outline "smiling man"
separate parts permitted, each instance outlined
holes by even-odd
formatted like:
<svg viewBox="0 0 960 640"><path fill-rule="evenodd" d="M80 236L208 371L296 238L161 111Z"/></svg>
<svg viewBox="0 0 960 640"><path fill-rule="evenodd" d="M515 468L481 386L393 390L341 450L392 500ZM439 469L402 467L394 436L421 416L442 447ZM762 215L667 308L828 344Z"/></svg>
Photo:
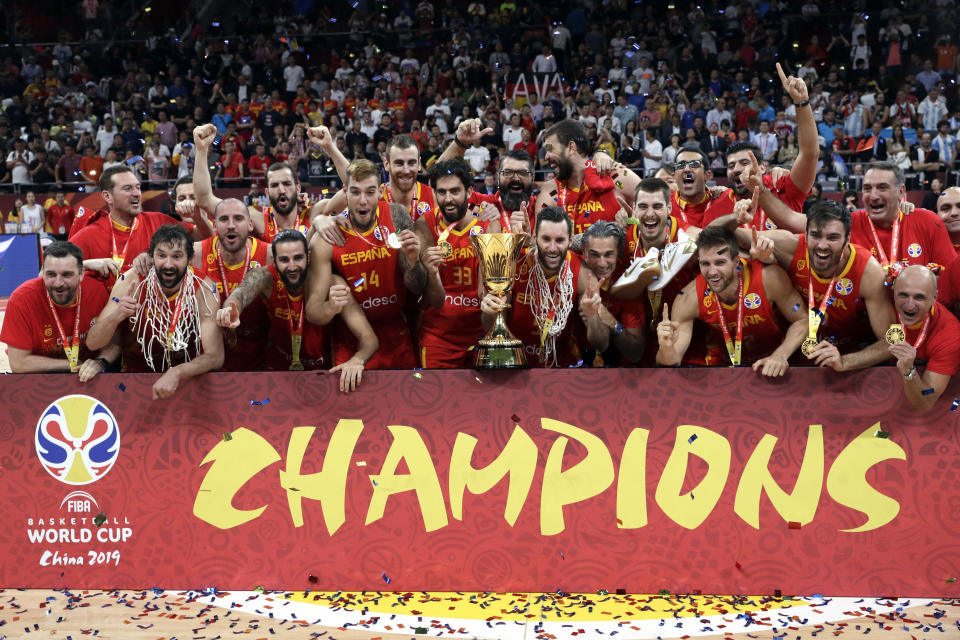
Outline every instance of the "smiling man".
<svg viewBox="0 0 960 640"><path fill-rule="evenodd" d="M381 198L388 203L396 203L405 207L411 220L415 221L428 211L434 210L436 206L434 194L430 186L421 183L417 180L421 169L419 148L415 139L407 134L400 134L392 137L387 144L385 167L389 176L389 182L382 191Z"/></svg>
<svg viewBox="0 0 960 640"><path fill-rule="evenodd" d="M802 301L782 269L776 265L765 265L758 261L740 259L736 238L733 232L723 227L709 227L701 232L697 239L700 273L676 298L672 311L668 305L663 306L662 320L657 327L659 347L657 363L663 366L678 366L683 360L692 336L695 320L705 324L708 332L706 364L712 366L732 366L751 365L755 371L766 377L784 376L788 368L788 359L800 345L806 334L806 315L802 309ZM774 308L790 323L785 335L778 323Z"/></svg>
<svg viewBox="0 0 960 640"><path fill-rule="evenodd" d="M937 202L937 212L947 231L950 237L951 243L959 256L960 254L960 187L949 187L943 191Z"/></svg>
<svg viewBox="0 0 960 640"><path fill-rule="evenodd" d="M584 269L581 258L570 250L573 223L563 209L553 206L539 210L534 229L534 246L528 250L518 266L516 280L512 292L512 302L487 292L482 296L480 308L485 329L489 329L499 311L509 307L511 316L507 323L516 337L522 341L528 357L537 358L540 367L563 367L576 366L581 359L581 345L577 343L571 311L587 297L589 305L601 305L597 279L589 269ZM588 344L601 351L608 347L610 330L604 326L597 313L588 313L585 319Z"/></svg>
<svg viewBox="0 0 960 640"><path fill-rule="evenodd" d="M224 358L221 332L215 317L218 303L213 283L197 274L190 265L193 254L193 244L186 230L179 225L170 224L159 227L151 239L148 250L154 265L143 279L134 269L127 271L113 287L111 298L98 317L88 336L88 346L99 349L111 342L115 333L119 331L125 371L163 373L153 386L153 399L171 397L182 381L220 367Z"/></svg>
<svg viewBox="0 0 960 640"><path fill-rule="evenodd" d="M902 376L905 396L912 406L921 411L929 410L940 397L960 365L960 323L937 299L937 281L932 272L924 266L912 265L903 269L894 282L894 302L900 322L888 331L889 352L896 360L898 370Z"/></svg>
<svg viewBox="0 0 960 640"><path fill-rule="evenodd" d="M269 246L263 242L250 236L253 227L247 206L239 200L231 198L220 201L214 211L213 217L216 236L194 244L194 256L191 263L194 268L215 284L221 305L242 281L249 271L268 265L271 259ZM254 301L245 309L238 329L225 331L225 355L224 370L229 371L259 370L263 365L269 330L269 322L266 309L262 302Z"/></svg>
<svg viewBox="0 0 960 640"><path fill-rule="evenodd" d="M908 216L900 211L900 203L905 199L906 193L903 170L893 162L879 162L869 165L863 180L861 195L862 209L853 212L850 241L867 248L885 270L890 280L897 270L890 267L899 263L923 265L934 263L947 266L955 259L956 254L944 224L938 215L925 209L916 208Z"/></svg>
<svg viewBox="0 0 960 640"><path fill-rule="evenodd" d="M119 348L114 344L105 347L99 352L89 349L86 342L87 334L95 319L107 302L106 292L103 287L83 275L83 254L77 246L68 242L56 241L44 248L41 275L20 285L12 294L8 302L0 338L7 346L11 371L17 373L74 372L82 383L91 379L105 369L119 354Z"/></svg>

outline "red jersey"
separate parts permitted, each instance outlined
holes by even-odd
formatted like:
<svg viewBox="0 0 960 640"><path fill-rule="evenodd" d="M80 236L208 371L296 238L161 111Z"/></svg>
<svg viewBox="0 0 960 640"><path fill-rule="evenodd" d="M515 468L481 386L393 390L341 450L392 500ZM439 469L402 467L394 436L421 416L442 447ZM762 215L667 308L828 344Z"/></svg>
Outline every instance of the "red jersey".
<svg viewBox="0 0 960 640"><path fill-rule="evenodd" d="M742 351L741 365L750 365L773 352L781 344L784 333L778 321L778 317L764 290L762 273L764 266L761 262L741 260L741 270L744 280L743 286ZM720 325L719 313L716 306L717 298L709 289L702 275L698 275L696 281L696 292L699 309L698 317L708 328L706 365L711 366L730 366L731 362ZM723 316L732 342L736 340L738 309L735 302L731 305L723 304Z"/></svg>
<svg viewBox="0 0 960 640"><path fill-rule="evenodd" d="M957 254L952 245L948 232L937 214L925 209L917 208L908 215L898 214L899 226L898 247L892 247L893 226L884 228L874 225L877 236L875 240L868 213L864 210L853 211L850 238L850 242L869 248L872 255L883 265L885 257L888 264L900 261L911 264L926 265L932 263L948 265L955 260ZM883 256L878 252L877 238L883 251Z"/></svg>
<svg viewBox="0 0 960 640"><path fill-rule="evenodd" d="M269 298L266 303L270 327L266 358L266 370L288 371L293 361L293 349L292 340L293 332L302 327L302 342L299 356L305 370L316 370L329 368L325 355L326 349L322 327L309 323L303 315L304 300L303 295L293 296L289 293L274 265L267 265L274 282Z"/></svg>
<svg viewBox="0 0 960 640"><path fill-rule="evenodd" d="M605 220L613 222L620 206L616 198L616 192L613 180L608 176L602 177L597 173L592 161L587 161L583 184L578 190L570 189L556 179L556 204L564 209L574 222L573 234L581 234L597 220Z"/></svg>
<svg viewBox="0 0 960 640"><path fill-rule="evenodd" d="M343 230L346 241L343 247L333 246L332 265L351 288L354 297L363 309L380 343L380 348L366 365L366 369L413 368L416 364L411 337L403 311L406 303L406 291L397 251L386 246L388 235L395 232L387 201L380 199L377 218L370 230L362 234L350 229ZM333 327L334 344L333 361L336 366L350 359L357 350L357 340L338 316Z"/></svg>
<svg viewBox="0 0 960 640"><path fill-rule="evenodd" d="M489 225L473 217L463 230L452 229L446 239L452 248L452 254L446 258L440 268L440 275L445 291L445 305L440 309L427 306L422 310L419 339L421 365L425 368L467 368L472 366L472 354L469 350L484 333L481 318L478 285L479 280L477 258L470 241L471 236L484 233ZM436 243L439 236L448 226L442 216L429 210L424 217Z"/></svg>
<svg viewBox="0 0 960 640"><path fill-rule="evenodd" d="M101 215L87 224L69 239L82 249L85 259L114 258L122 262L121 272L128 270L136 257L147 250L153 235L163 224L179 224L191 232L195 229L193 224L178 221L162 213L145 211L136 216L132 227L126 227L113 220L109 215Z"/></svg>
<svg viewBox="0 0 960 640"><path fill-rule="evenodd" d="M411 220L415 222L429 211L436 212L437 208L434 194L431 187L422 183L417 182L415 194L412 199L410 212ZM379 202L392 203L396 201L390 186L386 184Z"/></svg>
<svg viewBox="0 0 960 640"><path fill-rule="evenodd" d="M47 222L53 234L62 236L70 233L75 217L75 211L71 205L66 203L63 205L54 204L46 209Z"/></svg>
<svg viewBox="0 0 960 640"><path fill-rule="evenodd" d="M960 311L960 258L950 263L941 273L938 277L937 287L938 291L937 296L937 301L941 303L956 314Z"/></svg>
<svg viewBox="0 0 960 640"><path fill-rule="evenodd" d="M265 304L258 298L249 304L240 315L240 326L234 330L226 329L224 333L225 358L222 371L248 371L261 369L268 340L269 322ZM200 258L204 277L208 277L216 285L221 305L236 288L249 270L267 266L267 246L253 237L249 241L247 259L240 265L226 265L219 256L220 250L218 237L206 238L201 244Z"/></svg>
<svg viewBox="0 0 960 640"><path fill-rule="evenodd" d="M825 316L821 323L818 335L821 340L825 339L836 345L841 353L850 353L876 341L871 327L865 303L860 296L859 286L870 256L868 251L851 243L848 259L835 276L833 290L829 293L833 301L825 308ZM794 254L788 272L791 281L803 300L809 301L809 283L812 274L814 302L819 310L832 278L825 279L810 271L805 235L800 235L797 249Z"/></svg>
<svg viewBox="0 0 960 640"><path fill-rule="evenodd" d="M704 216L707 209L711 202L709 191L705 191L703 197L697 202L689 202L681 198L678 192L671 193L671 215L684 223L684 230L688 226L705 227Z"/></svg>
<svg viewBox="0 0 960 640"><path fill-rule="evenodd" d="M799 212L803 210L803 205L808 193L804 193L798 189L789 174L781 177L775 185L771 175L765 173L762 177L763 185L771 191L785 204L793 210ZM722 195L707 206L703 220L704 226L721 216L733 213L735 202L739 199L732 188L728 188ZM760 230L777 228L775 224L769 219L761 207L759 207L752 223L746 226Z"/></svg>
<svg viewBox="0 0 960 640"><path fill-rule="evenodd" d="M938 300L931 309L929 317L930 321L924 341L920 345L917 350L917 367L922 371L927 370L940 374L950 376L955 375L960 365L960 321L944 307ZM916 346L924 324L920 323L913 327L905 326L906 340L912 345Z"/></svg>
<svg viewBox="0 0 960 640"><path fill-rule="evenodd" d="M613 275L602 284L599 291L603 305L624 329L644 329L645 321L644 303L641 299L625 300L614 298L609 294L610 284L622 275L622 270L618 269ZM639 366L640 363L632 363L623 357L616 348L613 335L611 332L609 348L600 354L602 358L604 366ZM587 331L586 326L578 312L576 322L577 340L585 345L584 351L586 352L585 364L590 365L589 358L594 351L588 344L586 338ZM594 358L592 366L600 366L599 362Z"/></svg>
<svg viewBox="0 0 960 640"><path fill-rule="evenodd" d="M280 228L273 210L272 206L266 209L263 213L264 217L264 231L262 235L262 240L265 245L271 245L274 239L282 229ZM304 207L298 211L296 224L295 228L306 236L311 226L309 214L310 208Z"/></svg>
<svg viewBox="0 0 960 640"><path fill-rule="evenodd" d="M517 268L516 280L514 284L512 312L508 325L516 337L523 342L528 365L532 367L553 367L553 362L540 362L541 345L541 329L531 305L535 302L532 298L533 285L529 283L534 274L536 257L533 251L527 251ZM576 366L580 359L580 349L577 342L575 329L579 298L577 293L582 264L581 256L568 251L565 266L561 267L560 274L569 268L572 278L571 308L564 327L555 339L556 353L556 366L562 367ZM554 304L558 303L557 284L557 275L547 279L549 294Z"/></svg>
<svg viewBox="0 0 960 640"><path fill-rule="evenodd" d="M656 357L659 345L656 333L656 325L661 317L663 302L672 306L676 297L688 283L695 279L698 273L697 261L692 258L671 280L661 291L647 291L642 303L644 316L650 319L650 323L644 326L646 345L644 356L638 365L652 367L656 366ZM635 259L644 255L639 233L640 225L628 225L626 232L626 259L623 267L628 266ZM688 363L704 364L703 359L705 348L701 336L694 336L684 360ZM671 215L669 221L670 230L668 235L667 244L677 242L679 229L686 229L689 225L684 225L683 221Z"/></svg>
<svg viewBox="0 0 960 640"><path fill-rule="evenodd" d="M66 359L62 337L50 310L43 278L37 277L22 284L12 293L8 301L0 338L0 342L36 355L60 359ZM95 355L86 348L85 342L88 331L108 300L107 292L98 282L90 278L83 278L78 288L79 304L61 306L53 304L66 338L72 342L75 323L80 341L79 362L81 363ZM76 319L79 306L79 321Z"/></svg>
<svg viewBox="0 0 960 640"><path fill-rule="evenodd" d="M264 155L262 158L258 155L255 154L248 160L247 165L250 171L252 184L256 184L263 188L266 188L266 170L273 162L272 158L268 155ZM254 170L260 170L264 173L255 175L253 173Z"/></svg>
<svg viewBox="0 0 960 640"><path fill-rule="evenodd" d="M155 329L166 331L168 327L157 327L156 322L150 321L150 313L144 310L136 323L122 322L120 326L124 371L134 373L162 372L195 358L202 353L202 344L199 334L185 337L186 349L174 349L171 353L167 349L167 334L157 335ZM171 318L174 314L181 293L191 278L198 297L203 295L199 290L204 287L203 278L198 275L192 267L188 267L180 289L172 298L165 296L162 291L156 294L167 304ZM136 293L138 305L144 305L148 292L147 285L141 282ZM146 348L156 369L151 369L144 352ZM206 312L203 302L197 301L198 313L202 314ZM178 324L182 324L186 318L181 314ZM143 345L137 339L142 337ZM127 294L133 296L134 292Z"/></svg>

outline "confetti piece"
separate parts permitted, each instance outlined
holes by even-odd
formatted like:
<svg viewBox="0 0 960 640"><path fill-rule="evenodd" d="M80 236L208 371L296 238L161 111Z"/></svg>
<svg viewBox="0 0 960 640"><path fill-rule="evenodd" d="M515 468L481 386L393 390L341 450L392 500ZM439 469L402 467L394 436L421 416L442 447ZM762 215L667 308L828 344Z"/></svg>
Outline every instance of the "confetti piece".
<svg viewBox="0 0 960 640"><path fill-rule="evenodd" d="M261 585L256 585L253 590L256 592L261 593L261 594L266 592L265 588Z"/></svg>
<svg viewBox="0 0 960 640"><path fill-rule="evenodd" d="M388 584L389 584L393 581L389 578L385 572L382 572L382 579Z"/></svg>
<svg viewBox="0 0 960 640"><path fill-rule="evenodd" d="M228 442L232 440L232 436L229 432L225 432L222 436L224 441Z"/></svg>
<svg viewBox="0 0 960 640"><path fill-rule="evenodd" d="M520 418L517 414L512 414L510 419L516 423L520 423L521 419Z"/></svg>
<svg viewBox="0 0 960 640"><path fill-rule="evenodd" d="M692 444L698 437L696 434L694 434L688 439L688 443Z"/></svg>
<svg viewBox="0 0 960 640"><path fill-rule="evenodd" d="M792 522L788 522L788 528L791 529L795 529L799 530L802 526L800 522L794 522L790 521Z"/></svg>
<svg viewBox="0 0 960 640"><path fill-rule="evenodd" d="M774 596L778 598L782 597L782 593L780 589L776 589L775 591L774 589Z"/></svg>
<svg viewBox="0 0 960 640"><path fill-rule="evenodd" d="M889 433L881 430L876 432L875 435L878 438L885 439L889 437Z"/></svg>
<svg viewBox="0 0 960 640"><path fill-rule="evenodd" d="M114 297L111 299L115 302L119 303L119 298L115 297Z"/></svg>
<svg viewBox="0 0 960 640"><path fill-rule="evenodd" d="M924 396L930 395L936 392L934 388L929 388L921 391L921 394Z"/></svg>
<svg viewBox="0 0 960 640"><path fill-rule="evenodd" d="M947 583L953 583L957 582L957 578L955 577L951 577L946 580Z"/></svg>
<svg viewBox="0 0 960 640"><path fill-rule="evenodd" d="M607 590L602 589L597 591L597 595L605 596L610 594L609 593Z"/></svg>
<svg viewBox="0 0 960 640"><path fill-rule="evenodd" d="M270 398L268 397L261 401L257 400L252 400L250 401L250 405L255 406L262 406L270 403Z"/></svg>
<svg viewBox="0 0 960 640"><path fill-rule="evenodd" d="M558 551L558 555L562 558L560 559L565 559L564 553L562 551Z"/></svg>
<svg viewBox="0 0 960 640"><path fill-rule="evenodd" d="M361 285L365 282L365 278L361 276L361 278L355 281L352 286L356 288Z"/></svg>
<svg viewBox="0 0 960 640"><path fill-rule="evenodd" d="M735 562L735 568L739 571L743 572L743 570L742 566L739 562Z"/></svg>
<svg viewBox="0 0 960 640"><path fill-rule="evenodd" d="M426 634L428 633L428 629L424 627L416 627L415 630L415 634Z"/></svg>
<svg viewBox="0 0 960 640"><path fill-rule="evenodd" d="M954 398L954 399L951 406L951 411L957 411L960 406L960 398Z"/></svg>
<svg viewBox="0 0 960 640"><path fill-rule="evenodd" d="M798 303L793 306L792 311L796 312L797 311L800 309L801 305Z"/></svg>
<svg viewBox="0 0 960 640"><path fill-rule="evenodd" d="M616 595L624 595L626 594L626 590L622 588L618 588L616 591Z"/></svg>
<svg viewBox="0 0 960 640"><path fill-rule="evenodd" d="M669 591L665 589L661 589L659 592L659 595L663 596L667 596L671 595Z"/></svg>
<svg viewBox="0 0 960 640"><path fill-rule="evenodd" d="M317 576L310 574L308 577L309 582L313 583L317 583L319 579L318 578Z"/></svg>
<svg viewBox="0 0 960 640"><path fill-rule="evenodd" d="M414 371L413 376L414 378L418 379L422 379L423 375L418 371Z"/></svg>
<svg viewBox="0 0 960 640"><path fill-rule="evenodd" d="M354 464L359 467L365 466L368 464L364 461L358 461Z"/></svg>
<svg viewBox="0 0 960 640"><path fill-rule="evenodd" d="M101 512L95 517L94 522L99 529L102 525L106 522L107 518L104 513Z"/></svg>
<svg viewBox="0 0 960 640"><path fill-rule="evenodd" d="M126 387L125 384L121 383L118 386L118 387L121 392L125 392Z"/></svg>

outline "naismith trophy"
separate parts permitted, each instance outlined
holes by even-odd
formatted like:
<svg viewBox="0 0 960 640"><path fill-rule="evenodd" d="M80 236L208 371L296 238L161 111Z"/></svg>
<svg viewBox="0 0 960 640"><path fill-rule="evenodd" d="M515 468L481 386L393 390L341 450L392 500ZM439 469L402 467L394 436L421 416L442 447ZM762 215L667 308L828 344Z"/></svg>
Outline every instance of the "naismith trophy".
<svg viewBox="0 0 960 640"><path fill-rule="evenodd" d="M478 260L480 279L487 291L496 296L509 299L514 284L517 264L529 239L528 234L522 233L474 234L470 239ZM526 365L522 342L509 331L504 320L504 311L500 310L496 315L493 325L484 337L480 339L476 351L475 367L479 369L504 369L521 368Z"/></svg>

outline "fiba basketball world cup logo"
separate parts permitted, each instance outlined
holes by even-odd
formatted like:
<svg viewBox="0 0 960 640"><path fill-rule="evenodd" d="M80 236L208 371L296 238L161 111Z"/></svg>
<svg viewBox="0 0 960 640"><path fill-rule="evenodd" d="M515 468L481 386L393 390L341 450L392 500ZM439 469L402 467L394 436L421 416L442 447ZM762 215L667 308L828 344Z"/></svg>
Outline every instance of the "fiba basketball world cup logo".
<svg viewBox="0 0 960 640"><path fill-rule="evenodd" d="M71 485L85 485L95 482L108 473L118 458L120 441L119 429L116 419L107 407L95 398L83 395L70 395L58 399L48 406L41 415L35 431L35 444L38 457L49 474L61 482Z"/></svg>

